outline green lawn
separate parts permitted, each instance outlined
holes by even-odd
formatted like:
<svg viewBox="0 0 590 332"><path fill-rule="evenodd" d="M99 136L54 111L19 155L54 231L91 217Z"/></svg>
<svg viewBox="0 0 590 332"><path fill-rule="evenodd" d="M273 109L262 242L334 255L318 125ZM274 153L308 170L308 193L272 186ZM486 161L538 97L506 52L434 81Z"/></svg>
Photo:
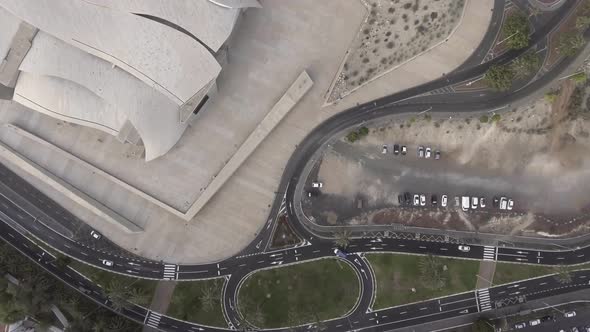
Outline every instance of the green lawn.
<svg viewBox="0 0 590 332"><path fill-rule="evenodd" d="M261 271L254 274L245 281L239 292L239 306L241 312L250 323L259 327L273 328L296 324L307 323L339 317L348 312L355 304L359 295L359 284L357 276L349 266L334 259L323 259L317 261Z"/></svg>
<svg viewBox="0 0 590 332"><path fill-rule="evenodd" d="M498 285L521 280L533 278L555 273L554 268L550 266L543 266L529 265L505 263L497 263L493 281L494 285ZM590 269L590 264L581 264L583 265L571 266L571 271L586 269Z"/></svg>
<svg viewBox="0 0 590 332"><path fill-rule="evenodd" d="M496 265L496 268L493 280L494 285L498 285L520 280L532 278L549 274L553 274L553 268L549 266L524 265L520 264L501 263L499 261Z"/></svg>
<svg viewBox="0 0 590 332"><path fill-rule="evenodd" d="M176 285L167 315L183 320L189 321L212 326L227 327L227 324L223 316L221 301L221 293L224 283L223 279L208 280L185 282L180 282Z"/></svg>
<svg viewBox="0 0 590 332"><path fill-rule="evenodd" d="M150 300L153 296L157 282L156 280L140 279L134 278L121 275L104 270L92 267L86 264L74 260L68 265L104 288L112 281L121 283L125 285L130 285L135 288L138 288L144 291Z"/></svg>
<svg viewBox="0 0 590 332"><path fill-rule="evenodd" d="M439 258L447 268L443 273L446 280L445 286L440 289L431 289L425 286L422 280L418 262L423 256L391 254L374 254L366 256L374 270L376 279L377 287L376 297L373 309L379 309L428 299L472 290L476 287L476 277L479 267L479 261ZM416 289L414 293L411 288Z"/></svg>

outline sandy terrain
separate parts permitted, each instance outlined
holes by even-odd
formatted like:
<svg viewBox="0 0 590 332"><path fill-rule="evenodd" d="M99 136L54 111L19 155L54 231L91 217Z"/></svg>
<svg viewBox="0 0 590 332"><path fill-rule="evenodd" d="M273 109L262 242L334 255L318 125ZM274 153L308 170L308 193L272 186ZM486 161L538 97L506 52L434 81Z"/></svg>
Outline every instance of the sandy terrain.
<svg viewBox="0 0 590 332"><path fill-rule="evenodd" d="M325 183L321 196L307 201L306 209L312 213L322 210L338 215L338 223L361 224L379 224L402 223L406 225L518 235L560 236L580 233L590 227L590 159L590 123L586 98L590 92L587 86L578 87L571 81L565 81L557 98L551 102L541 99L521 108L502 113L499 122L491 122L492 114L468 118L438 118L428 115L417 118L399 118L384 120L371 128L368 136L354 143L348 143L343 139L326 152L317 177ZM438 195L449 194L449 208L428 208L398 207L397 195L406 191ZM488 196L488 209L464 213L454 206L454 196L466 195ZM492 196L506 195L515 199L515 208L511 213L490 209ZM416 158L416 150L419 145L442 151L443 158L439 161ZM408 156L394 156L391 152L393 143L408 145ZM355 210L355 200L365 196L365 207ZM388 144L388 154L381 154L382 144Z"/></svg>

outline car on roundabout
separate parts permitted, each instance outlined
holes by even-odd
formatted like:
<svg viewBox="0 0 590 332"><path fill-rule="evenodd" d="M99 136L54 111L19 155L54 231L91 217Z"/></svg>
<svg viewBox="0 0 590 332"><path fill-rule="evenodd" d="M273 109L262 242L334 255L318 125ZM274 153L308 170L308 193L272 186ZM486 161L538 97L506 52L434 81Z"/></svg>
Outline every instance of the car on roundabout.
<svg viewBox="0 0 590 332"><path fill-rule="evenodd" d="M336 247L333 251L336 256L342 258L347 258L347 254L343 251L337 248Z"/></svg>

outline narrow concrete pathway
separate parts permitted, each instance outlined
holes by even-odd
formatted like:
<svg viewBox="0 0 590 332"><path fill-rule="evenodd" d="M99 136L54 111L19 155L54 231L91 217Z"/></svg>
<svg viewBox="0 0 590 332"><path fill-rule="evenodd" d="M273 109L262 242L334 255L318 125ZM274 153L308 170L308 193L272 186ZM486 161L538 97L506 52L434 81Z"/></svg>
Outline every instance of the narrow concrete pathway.
<svg viewBox="0 0 590 332"><path fill-rule="evenodd" d="M493 280L495 272L496 266L496 261L481 261L477 277L476 289L480 289L492 287Z"/></svg>
<svg viewBox="0 0 590 332"><path fill-rule="evenodd" d="M150 309L154 311L162 314L166 314L170 304L175 287L178 282L172 281L159 281L154 293L151 304L150 305ZM146 325L143 328L142 332L157 332L159 331Z"/></svg>

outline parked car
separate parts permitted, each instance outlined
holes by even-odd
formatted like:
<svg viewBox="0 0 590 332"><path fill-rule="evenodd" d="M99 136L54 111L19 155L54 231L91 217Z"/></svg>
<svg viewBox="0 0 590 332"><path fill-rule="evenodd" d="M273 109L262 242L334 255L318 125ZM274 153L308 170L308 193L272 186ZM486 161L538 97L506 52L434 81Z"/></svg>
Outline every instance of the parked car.
<svg viewBox="0 0 590 332"><path fill-rule="evenodd" d="M514 205L514 201L511 199L508 200L507 210L512 210Z"/></svg>
<svg viewBox="0 0 590 332"><path fill-rule="evenodd" d="M396 155L398 155L400 151L400 148L398 144L394 144L393 147L393 153Z"/></svg>
<svg viewBox="0 0 590 332"><path fill-rule="evenodd" d="M536 326L541 324L541 320L539 319L536 319L529 321L529 325L532 326Z"/></svg>
<svg viewBox="0 0 590 332"><path fill-rule="evenodd" d="M576 316L576 311L568 311L570 312L565 312L564 315L565 318L571 318Z"/></svg>
<svg viewBox="0 0 590 332"><path fill-rule="evenodd" d="M426 204L426 197L423 193L421 196L420 194L420 204L421 206L425 206Z"/></svg>
<svg viewBox="0 0 590 332"><path fill-rule="evenodd" d="M315 188L321 188L323 187L323 183L321 182L316 181L312 182L312 187Z"/></svg>
<svg viewBox="0 0 590 332"><path fill-rule="evenodd" d="M337 248L335 248L333 252L334 252L335 255L341 258L346 258L347 256L345 252Z"/></svg>
<svg viewBox="0 0 590 332"><path fill-rule="evenodd" d="M318 196L319 193L316 191L308 191L308 197L314 197Z"/></svg>
<svg viewBox="0 0 590 332"><path fill-rule="evenodd" d="M420 196L417 194L415 194L414 197L414 206L416 206L420 205Z"/></svg>
<svg viewBox="0 0 590 332"><path fill-rule="evenodd" d="M382 148L382 154L386 154L388 152L388 148L387 145L383 145Z"/></svg>
<svg viewBox="0 0 590 332"><path fill-rule="evenodd" d="M446 207L447 205L447 199L448 199L446 194L444 195L442 195L441 200L441 205L442 207Z"/></svg>
<svg viewBox="0 0 590 332"><path fill-rule="evenodd" d="M403 205L404 203L404 198L402 194L398 194L398 203L399 205Z"/></svg>
<svg viewBox="0 0 590 332"><path fill-rule="evenodd" d="M101 239L102 235L94 230L93 229L90 233L90 234L93 238L97 240Z"/></svg>
<svg viewBox="0 0 590 332"><path fill-rule="evenodd" d="M418 156L419 158L423 158L424 156L424 148L423 146L419 146L418 149Z"/></svg>
<svg viewBox="0 0 590 332"><path fill-rule="evenodd" d="M501 197L499 207L502 210L506 210L507 208L507 198L505 197Z"/></svg>
<svg viewBox="0 0 590 332"><path fill-rule="evenodd" d="M546 315L541 318L541 322L544 322L555 321L555 317L552 315Z"/></svg>
<svg viewBox="0 0 590 332"><path fill-rule="evenodd" d="M514 325L515 330L516 329L522 329L526 327L526 323L525 322L521 322Z"/></svg>
<svg viewBox="0 0 590 332"><path fill-rule="evenodd" d="M460 198L459 196L455 196L455 207L459 207L461 204Z"/></svg>
<svg viewBox="0 0 590 332"><path fill-rule="evenodd" d="M460 245L459 244L458 249L463 252L468 252L470 251L470 247L465 245Z"/></svg>
<svg viewBox="0 0 590 332"><path fill-rule="evenodd" d="M477 209L479 200L478 197L471 197L471 208L473 209Z"/></svg>
<svg viewBox="0 0 590 332"><path fill-rule="evenodd" d="M579 332L578 328L574 326L574 327L571 328L571 332Z"/></svg>
<svg viewBox="0 0 590 332"><path fill-rule="evenodd" d="M407 153L407 148L404 144L401 148L401 153L402 155L406 155Z"/></svg>
<svg viewBox="0 0 590 332"><path fill-rule="evenodd" d="M108 260L104 259L100 261L102 262L102 264L106 266L111 267L114 265L113 261Z"/></svg>
<svg viewBox="0 0 590 332"><path fill-rule="evenodd" d="M435 160L439 160L441 156L441 152L437 150L436 152L435 150Z"/></svg>
<svg viewBox="0 0 590 332"><path fill-rule="evenodd" d="M498 208L499 207L499 203L500 201L498 197L496 196L494 196L493 199L493 206L494 208Z"/></svg>
<svg viewBox="0 0 590 332"><path fill-rule="evenodd" d="M437 205L437 196L438 195L434 194L432 195L431 196L431 204L433 205Z"/></svg>
<svg viewBox="0 0 590 332"><path fill-rule="evenodd" d="M430 158L431 156L431 149L432 148L428 147L427 146L425 154L425 158Z"/></svg>
<svg viewBox="0 0 590 332"><path fill-rule="evenodd" d="M485 208L486 206L486 201L485 197L480 197L480 206L481 208Z"/></svg>

